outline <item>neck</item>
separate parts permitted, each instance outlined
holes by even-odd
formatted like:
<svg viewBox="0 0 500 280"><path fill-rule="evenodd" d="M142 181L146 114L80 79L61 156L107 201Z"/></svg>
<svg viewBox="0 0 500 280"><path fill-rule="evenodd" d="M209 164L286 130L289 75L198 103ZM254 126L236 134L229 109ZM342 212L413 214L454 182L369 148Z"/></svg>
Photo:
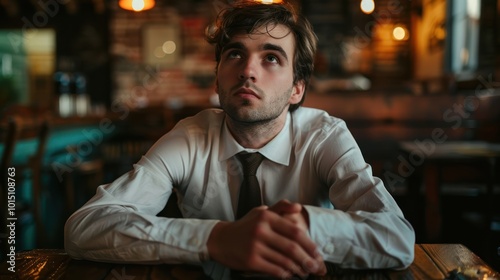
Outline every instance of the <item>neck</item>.
<svg viewBox="0 0 500 280"><path fill-rule="evenodd" d="M246 148L256 149L260 148L264 146L269 142L281 131L284 126L288 112L286 109L278 118L261 122L255 122L251 123L245 122L239 122L232 119L227 115L226 122L229 130L237 142L242 146Z"/></svg>

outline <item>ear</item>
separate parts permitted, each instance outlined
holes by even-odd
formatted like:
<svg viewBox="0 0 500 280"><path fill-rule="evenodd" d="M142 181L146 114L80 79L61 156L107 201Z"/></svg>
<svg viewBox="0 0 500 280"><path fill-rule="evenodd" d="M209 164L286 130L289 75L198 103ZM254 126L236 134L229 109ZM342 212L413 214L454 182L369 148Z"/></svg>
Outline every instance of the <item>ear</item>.
<svg viewBox="0 0 500 280"><path fill-rule="evenodd" d="M289 101L290 104L296 104L300 102L301 101L304 94L305 88L305 84L303 80L299 81L294 85L293 86L291 95Z"/></svg>

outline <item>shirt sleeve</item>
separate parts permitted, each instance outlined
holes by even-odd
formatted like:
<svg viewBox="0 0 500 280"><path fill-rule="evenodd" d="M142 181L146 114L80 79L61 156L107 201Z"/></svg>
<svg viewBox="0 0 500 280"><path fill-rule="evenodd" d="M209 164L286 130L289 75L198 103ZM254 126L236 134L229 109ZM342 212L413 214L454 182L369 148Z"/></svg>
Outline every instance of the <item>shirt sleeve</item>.
<svg viewBox="0 0 500 280"><path fill-rule="evenodd" d="M354 139L343 122L338 125L325 137L318 141L314 155L319 177L324 179L328 188L328 195L334 209L328 209L311 206L306 206L310 223L310 235L319 247L325 261L337 264L344 268L387 268L402 269L407 267L412 263L414 256L415 233L410 223L405 219L401 210L380 179L372 175L371 167L364 161L361 152Z"/></svg>
<svg viewBox="0 0 500 280"><path fill-rule="evenodd" d="M201 263L209 258L206 244L210 233L218 220L188 218L177 219L156 216L165 207L174 187L183 181L191 162L189 157L190 145L184 126L178 125L178 127L161 138L139 162L135 164L133 169L109 184L99 186L95 194L85 205L70 216L65 225L65 249L73 258L99 261L145 263Z"/></svg>
<svg viewBox="0 0 500 280"><path fill-rule="evenodd" d="M137 164L132 171L122 176L110 184L99 186L95 196L69 218L65 226L65 249L72 258L114 262L155 263L199 263L208 259L206 241L217 220L181 219L166 218L156 216L162 209L171 193L171 187L157 187L167 185L145 168Z"/></svg>

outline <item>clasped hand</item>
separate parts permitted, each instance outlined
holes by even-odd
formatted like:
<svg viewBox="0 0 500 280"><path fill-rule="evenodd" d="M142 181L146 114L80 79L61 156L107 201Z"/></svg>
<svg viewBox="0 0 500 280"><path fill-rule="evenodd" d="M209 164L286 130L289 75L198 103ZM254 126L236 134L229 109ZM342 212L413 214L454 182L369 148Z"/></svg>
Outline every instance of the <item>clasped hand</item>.
<svg viewBox="0 0 500 280"><path fill-rule="evenodd" d="M232 269L237 270L264 274L281 278L289 278L294 274L303 277L309 274L324 275L326 270L322 257L318 252L316 245L310 238L308 234L309 223L307 213L302 205L283 200L270 207L263 206L255 208L242 218L234 222L220 222L215 226L210 235L207 244L209 254L212 259Z"/></svg>

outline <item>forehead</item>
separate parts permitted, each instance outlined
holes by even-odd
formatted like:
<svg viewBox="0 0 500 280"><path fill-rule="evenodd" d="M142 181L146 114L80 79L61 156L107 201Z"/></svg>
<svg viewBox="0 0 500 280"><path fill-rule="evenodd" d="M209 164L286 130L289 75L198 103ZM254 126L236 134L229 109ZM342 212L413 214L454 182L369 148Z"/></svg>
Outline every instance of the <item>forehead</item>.
<svg viewBox="0 0 500 280"><path fill-rule="evenodd" d="M278 45L288 52L293 52L295 45L294 35L289 28L283 25L279 24L269 24L267 25L261 26L254 29L249 33L240 33L236 34L231 38L230 42L240 42L249 44L253 42L258 43L269 43Z"/></svg>

